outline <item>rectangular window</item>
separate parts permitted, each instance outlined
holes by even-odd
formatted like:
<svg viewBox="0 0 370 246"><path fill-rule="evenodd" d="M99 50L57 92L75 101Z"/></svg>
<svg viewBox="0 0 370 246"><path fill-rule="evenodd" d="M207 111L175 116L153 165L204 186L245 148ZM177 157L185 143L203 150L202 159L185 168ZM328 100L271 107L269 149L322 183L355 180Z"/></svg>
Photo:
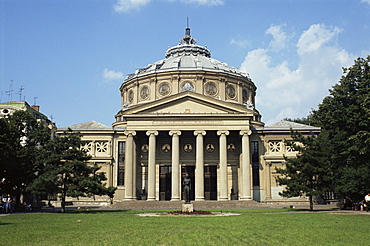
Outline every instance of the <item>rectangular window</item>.
<svg viewBox="0 0 370 246"><path fill-rule="evenodd" d="M125 167L125 142L118 142L118 167L117 184L118 186L122 186L124 185Z"/></svg>
<svg viewBox="0 0 370 246"><path fill-rule="evenodd" d="M252 161L252 172L253 186L258 186L260 185L259 166L259 148L258 141L252 141L251 143Z"/></svg>

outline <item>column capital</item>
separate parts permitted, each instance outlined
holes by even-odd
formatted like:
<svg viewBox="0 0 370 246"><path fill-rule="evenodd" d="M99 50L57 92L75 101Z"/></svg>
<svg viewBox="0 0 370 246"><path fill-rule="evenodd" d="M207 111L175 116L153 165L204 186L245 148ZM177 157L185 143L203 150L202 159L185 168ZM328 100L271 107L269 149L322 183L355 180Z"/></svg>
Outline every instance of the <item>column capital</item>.
<svg viewBox="0 0 370 246"><path fill-rule="evenodd" d="M170 137L171 136L175 135L180 136L181 135L181 131L177 130L172 130L170 131L169 132Z"/></svg>
<svg viewBox="0 0 370 246"><path fill-rule="evenodd" d="M219 130L221 131L217 131L217 135L219 135L219 136L223 134L228 135L229 135L229 131L227 130Z"/></svg>
<svg viewBox="0 0 370 246"><path fill-rule="evenodd" d="M195 131L194 132L194 136L196 136L200 134L204 136L206 135L206 131L202 130L197 130Z"/></svg>
<svg viewBox="0 0 370 246"><path fill-rule="evenodd" d="M152 135L157 136L158 135L158 131L152 130L150 130L146 132L147 137L148 136Z"/></svg>
<svg viewBox="0 0 370 246"><path fill-rule="evenodd" d="M130 130L126 131L123 133L127 136L131 135L132 136L136 136L136 131Z"/></svg>
<svg viewBox="0 0 370 246"><path fill-rule="evenodd" d="M252 131L250 130L241 130L240 133L240 135L251 135L252 133Z"/></svg>

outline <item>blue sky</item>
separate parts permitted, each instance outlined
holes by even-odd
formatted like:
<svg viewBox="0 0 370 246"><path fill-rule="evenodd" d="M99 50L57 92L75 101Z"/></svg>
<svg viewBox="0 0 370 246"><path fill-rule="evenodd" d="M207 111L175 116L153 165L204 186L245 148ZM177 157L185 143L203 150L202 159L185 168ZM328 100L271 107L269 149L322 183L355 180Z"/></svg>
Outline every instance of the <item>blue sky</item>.
<svg viewBox="0 0 370 246"><path fill-rule="evenodd" d="M114 116L121 108L119 88L126 75L140 68L164 58L164 54L169 46L175 46L184 35L187 16L192 35L201 46L206 45L214 58L249 73L257 88L256 107L262 115L262 120L268 125L279 121L286 117L299 118L307 116L311 109L315 109L342 75L342 67L349 67L357 57L365 57L370 54L370 0L183 0L34 0L30 1L12 0L0 0L0 82L1 102L24 99L32 105L36 99L42 113L53 118L59 128L94 120L109 126L114 122ZM22 97L18 93L23 86Z"/></svg>

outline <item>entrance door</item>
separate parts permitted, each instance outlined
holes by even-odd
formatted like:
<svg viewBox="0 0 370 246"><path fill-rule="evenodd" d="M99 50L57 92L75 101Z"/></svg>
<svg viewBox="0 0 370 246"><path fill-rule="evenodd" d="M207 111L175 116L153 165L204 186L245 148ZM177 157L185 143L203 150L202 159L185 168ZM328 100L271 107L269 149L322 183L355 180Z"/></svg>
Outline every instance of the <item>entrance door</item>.
<svg viewBox="0 0 370 246"><path fill-rule="evenodd" d="M205 174L204 181L205 199L208 200L217 200L217 166L205 166L204 169L204 176Z"/></svg>
<svg viewBox="0 0 370 246"><path fill-rule="evenodd" d="M160 166L160 181L159 179L160 185L159 196L159 200L163 201L166 200L170 200L171 198L171 179L172 167L170 166Z"/></svg>
<svg viewBox="0 0 370 246"><path fill-rule="evenodd" d="M191 185L190 196L190 200L195 200L195 166L182 166L181 185L181 199L184 200L185 200L185 196L184 195L182 182L185 177L186 174L189 174L189 178L191 179Z"/></svg>

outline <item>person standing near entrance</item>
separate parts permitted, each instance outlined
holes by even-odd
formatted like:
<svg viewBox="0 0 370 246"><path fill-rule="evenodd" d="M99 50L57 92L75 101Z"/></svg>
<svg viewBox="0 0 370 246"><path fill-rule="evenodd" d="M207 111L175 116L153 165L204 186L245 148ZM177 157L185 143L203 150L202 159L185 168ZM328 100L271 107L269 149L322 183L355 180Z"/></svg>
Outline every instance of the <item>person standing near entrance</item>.
<svg viewBox="0 0 370 246"><path fill-rule="evenodd" d="M364 200L365 200L366 209L367 213L369 211L370 199L370 193L369 193L365 196Z"/></svg>

